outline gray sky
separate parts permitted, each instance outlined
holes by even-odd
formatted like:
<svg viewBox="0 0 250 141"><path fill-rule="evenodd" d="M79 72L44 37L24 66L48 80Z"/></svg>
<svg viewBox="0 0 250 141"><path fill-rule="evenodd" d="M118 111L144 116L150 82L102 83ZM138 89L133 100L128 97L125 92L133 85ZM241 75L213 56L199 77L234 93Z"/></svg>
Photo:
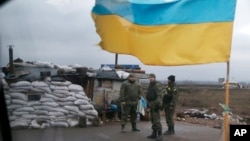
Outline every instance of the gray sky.
<svg viewBox="0 0 250 141"><path fill-rule="evenodd" d="M15 0L8 3L0 8L0 43L1 47L0 52L0 66L5 66L8 62L8 45L14 45L14 58L20 57L25 61L43 61L50 62L61 65L68 65L79 64L87 67L100 68L100 64L115 64L115 54L110 53L101 49L101 48L96 45L99 43L100 39L95 30L94 22L91 17L91 10L94 5L94 0ZM230 80L239 81L246 81L250 82L250 18L250 0L238 0L237 3L232 44L230 68ZM135 57L128 55L119 55L118 64L139 64L142 69L149 73L155 73L158 79L166 79L168 75L172 74L176 75L176 80L187 80L216 81L222 77L226 77L226 63L216 63L200 65L194 65L173 67L153 66L144 65Z"/></svg>

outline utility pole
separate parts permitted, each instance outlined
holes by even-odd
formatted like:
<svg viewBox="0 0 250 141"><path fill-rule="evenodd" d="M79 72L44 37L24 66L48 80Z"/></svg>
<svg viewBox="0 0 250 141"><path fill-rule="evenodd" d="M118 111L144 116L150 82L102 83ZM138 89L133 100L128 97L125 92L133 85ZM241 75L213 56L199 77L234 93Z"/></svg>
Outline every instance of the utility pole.
<svg viewBox="0 0 250 141"><path fill-rule="evenodd" d="M116 53L115 56L115 68L117 68L118 62L118 53Z"/></svg>
<svg viewBox="0 0 250 141"><path fill-rule="evenodd" d="M9 69L10 73L14 73L14 68L13 55L13 49L14 45L10 45L8 46L9 48Z"/></svg>

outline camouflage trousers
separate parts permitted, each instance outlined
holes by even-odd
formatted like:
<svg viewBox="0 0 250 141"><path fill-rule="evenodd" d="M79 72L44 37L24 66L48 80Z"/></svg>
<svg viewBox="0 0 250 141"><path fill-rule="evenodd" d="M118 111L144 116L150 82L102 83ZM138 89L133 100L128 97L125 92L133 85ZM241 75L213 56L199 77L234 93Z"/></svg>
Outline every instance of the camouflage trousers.
<svg viewBox="0 0 250 141"><path fill-rule="evenodd" d="M164 108L166 122L168 127L170 126L174 126L174 122L173 117L175 112L175 108L171 107L173 108L167 107Z"/></svg>
<svg viewBox="0 0 250 141"><path fill-rule="evenodd" d="M137 104L124 104L126 105L121 105L121 110L122 114L121 121L121 125L126 125L127 121L128 115L130 115L130 121L133 127L136 123L137 114L136 112L137 108Z"/></svg>
<svg viewBox="0 0 250 141"><path fill-rule="evenodd" d="M150 111L151 122L152 124L152 129L156 131L161 131L162 129L161 121L160 116L160 110L159 109L151 108Z"/></svg>

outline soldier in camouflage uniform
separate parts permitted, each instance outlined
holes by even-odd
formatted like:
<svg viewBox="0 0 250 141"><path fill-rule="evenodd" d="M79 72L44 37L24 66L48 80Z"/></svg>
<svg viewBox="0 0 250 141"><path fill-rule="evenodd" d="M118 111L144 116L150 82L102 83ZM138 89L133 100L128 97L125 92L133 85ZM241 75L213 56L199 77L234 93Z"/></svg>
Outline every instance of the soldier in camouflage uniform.
<svg viewBox="0 0 250 141"><path fill-rule="evenodd" d="M160 111L162 108L162 86L160 82L156 81L156 77L155 74L150 74L149 77L150 82L146 96L147 101L148 103L148 107L150 110L150 114L152 126L153 133L150 135L146 137L152 139L158 139L156 140L160 141L163 139L162 136L162 128L160 116Z"/></svg>
<svg viewBox="0 0 250 141"><path fill-rule="evenodd" d="M175 81L175 77L174 75L170 75L168 78L168 84L166 88L167 94L164 95L163 100L163 105L165 113L166 122L168 127L168 130L163 134L166 135L170 135L175 134L174 126L174 122L173 117L175 112L175 108L178 100L179 95L178 94L178 88L176 86Z"/></svg>
<svg viewBox="0 0 250 141"><path fill-rule="evenodd" d="M121 86L120 91L120 97L119 99L121 103L122 118L121 119L121 131L126 133L125 128L127 121L128 115L130 115L130 120L132 127L132 131L140 131L136 126L136 122L137 112L136 114L138 100L140 99L142 94L142 90L140 84L137 82L136 82L134 74L130 74L128 77L128 81L127 79Z"/></svg>

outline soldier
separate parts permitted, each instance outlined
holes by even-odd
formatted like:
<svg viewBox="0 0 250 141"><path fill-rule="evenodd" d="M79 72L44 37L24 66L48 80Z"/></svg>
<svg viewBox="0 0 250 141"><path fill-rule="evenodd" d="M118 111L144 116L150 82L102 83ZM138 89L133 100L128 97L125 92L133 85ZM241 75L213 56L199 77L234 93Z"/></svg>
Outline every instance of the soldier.
<svg viewBox="0 0 250 141"><path fill-rule="evenodd" d="M155 74L150 74L149 77L150 82L146 96L146 98L148 102L148 107L150 110L151 124L152 122L152 129L153 131L151 135L147 136L147 138L154 139L158 139L156 140L160 141L163 139L162 136L162 126L160 120L160 110L162 107L162 96L161 89L162 91L162 86L160 82L156 81L156 77Z"/></svg>
<svg viewBox="0 0 250 141"><path fill-rule="evenodd" d="M134 74L130 74L128 77L128 81L127 79L121 86L120 91L120 98L122 115L121 122L121 130L124 134L125 131L126 133L125 128L128 116L129 114L130 116L130 120L132 127L132 131L139 131L141 130L137 129L136 124L137 112L136 114L138 100L140 99L142 94L142 90L140 84L137 82L136 81Z"/></svg>
<svg viewBox="0 0 250 141"><path fill-rule="evenodd" d="M164 95L163 100L163 105L165 113L165 117L168 128L168 130L163 134L166 135L170 135L175 134L174 126L174 122L173 117L175 112L175 108L178 100L178 87L177 89L175 81L175 77L174 75L170 75L168 78L168 84L166 88L167 94Z"/></svg>

